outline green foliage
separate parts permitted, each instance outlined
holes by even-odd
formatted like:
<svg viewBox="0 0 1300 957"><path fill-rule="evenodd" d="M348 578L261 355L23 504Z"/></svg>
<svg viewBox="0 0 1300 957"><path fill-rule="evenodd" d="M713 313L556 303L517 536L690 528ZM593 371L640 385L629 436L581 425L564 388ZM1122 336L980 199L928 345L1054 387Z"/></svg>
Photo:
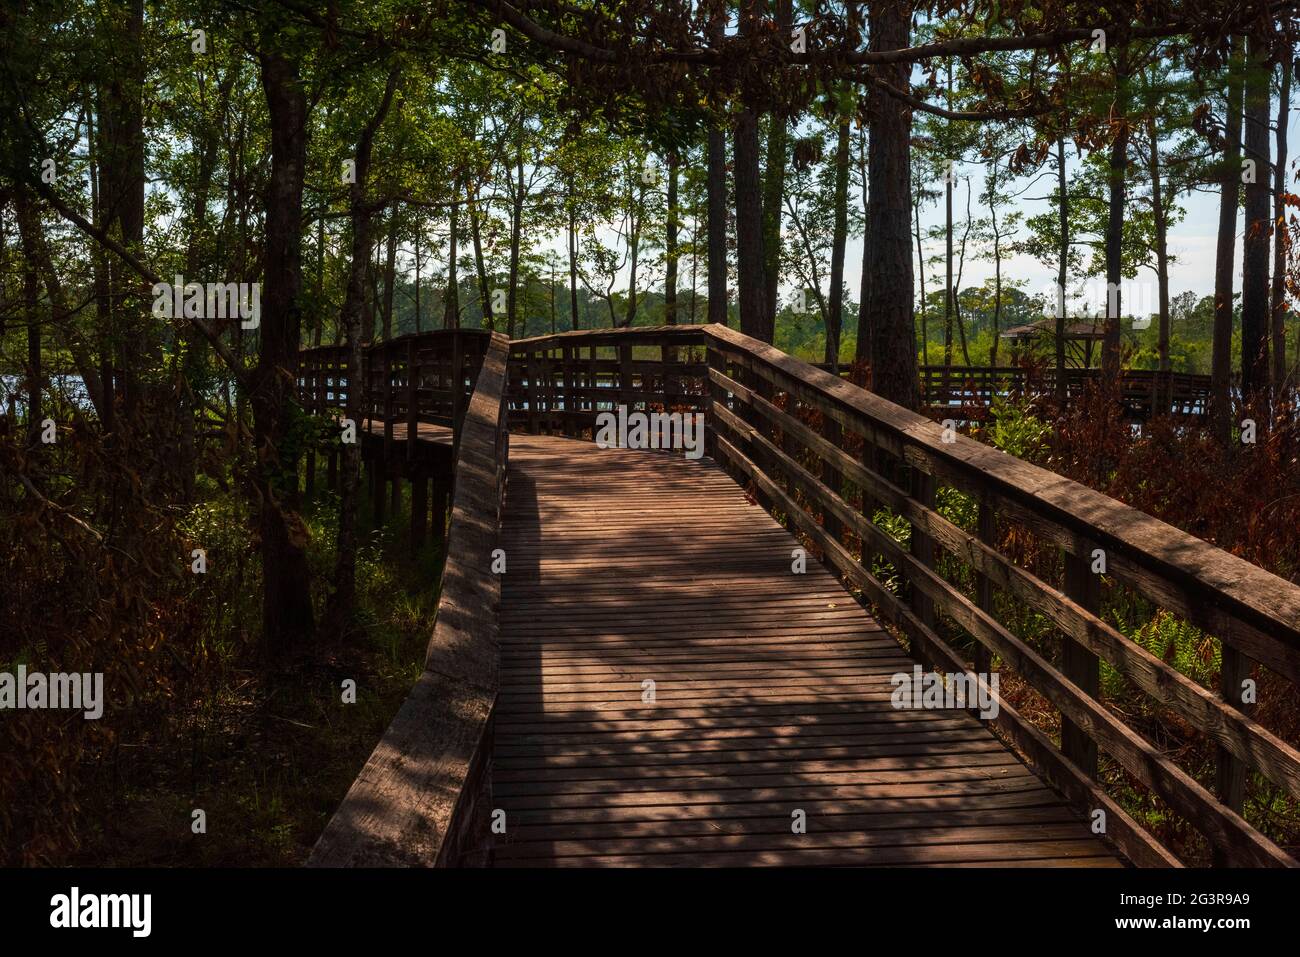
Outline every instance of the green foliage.
<svg viewBox="0 0 1300 957"><path fill-rule="evenodd" d="M1013 456L1030 461L1040 458L1044 453L1048 438L1052 431L1051 425L1041 420L1034 414L1031 401L1025 397L996 396L992 402L990 422L987 427L987 440L995 447Z"/></svg>

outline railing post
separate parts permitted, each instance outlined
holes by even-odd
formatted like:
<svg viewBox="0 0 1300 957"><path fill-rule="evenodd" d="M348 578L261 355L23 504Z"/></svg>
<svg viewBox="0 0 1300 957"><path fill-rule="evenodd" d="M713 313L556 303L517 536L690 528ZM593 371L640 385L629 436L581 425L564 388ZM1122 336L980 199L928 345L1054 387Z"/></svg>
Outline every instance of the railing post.
<svg viewBox="0 0 1300 957"><path fill-rule="evenodd" d="M977 533L980 541L991 549L997 550L996 517L992 502L982 498L978 506ZM987 575L976 572L978 608L994 616L994 600L993 583ZM974 671L980 675L989 675L992 667L992 654L983 643L977 641L973 658Z"/></svg>
<svg viewBox="0 0 1300 957"><path fill-rule="evenodd" d="M576 417L574 359L574 347L565 345L562 352L563 409L562 413L563 434L569 437L576 436Z"/></svg>
<svg viewBox="0 0 1300 957"><path fill-rule="evenodd" d="M599 412L600 393L599 350L597 346L592 345L588 347L587 375L590 392L589 410L593 419L593 438L594 436L594 417Z"/></svg>
<svg viewBox="0 0 1300 957"><path fill-rule="evenodd" d="M824 460L821 465L821 479L837 497L843 497L843 475L829 463ZM837 448L841 448L843 435L841 424L823 411L821 435ZM829 510L824 510L823 526L828 534L838 542L842 539L843 529L841 523ZM794 401L792 393L790 401Z"/></svg>
<svg viewBox="0 0 1300 957"><path fill-rule="evenodd" d="M1091 554L1084 554L1082 547L1079 553L1069 551L1065 553L1064 591L1069 598L1090 613L1097 614L1100 608L1100 575L1093 571L1094 559ZM1100 696L1100 674L1098 656L1067 635L1063 637L1061 672L1085 693L1096 699ZM1098 771L1098 751L1096 742L1062 714L1061 721L1061 744L1064 755L1092 778L1096 778Z"/></svg>
<svg viewBox="0 0 1300 957"><path fill-rule="evenodd" d="M671 410L673 399L680 391L680 379L676 372L676 367L679 361L679 353L670 334L661 345L662 392L664 408L666 412Z"/></svg>
<svg viewBox="0 0 1300 957"><path fill-rule="evenodd" d="M319 354L309 352L308 367L304 373L300 366L300 373L303 377L303 390L302 399L305 413L314 416L319 415L323 408L323 403L320 391L320 384L323 378L321 371L321 362ZM308 498L314 494L316 473L317 455L315 439L305 449L305 493Z"/></svg>
<svg viewBox="0 0 1300 957"><path fill-rule="evenodd" d="M460 333L457 329L452 335L452 351L448 373L448 384L452 406L452 420L454 434L458 436L461 428L465 405L463 393L463 359Z"/></svg>
<svg viewBox="0 0 1300 957"><path fill-rule="evenodd" d="M1244 684L1253 670L1254 662L1240 651L1221 640L1221 657L1220 690L1224 700L1239 711L1248 714L1255 709L1243 701ZM1216 791L1220 801L1235 812L1241 813L1244 806L1247 767L1242 761L1222 746L1216 746ZM1231 861L1216 846L1213 850L1212 864L1217 867L1228 866Z"/></svg>
<svg viewBox="0 0 1300 957"><path fill-rule="evenodd" d="M364 424L369 416L368 400L369 386L369 372L370 356L364 349L361 353L361 368L353 368L350 354L347 360L348 364L347 370L348 396L356 393L357 426L359 443L366 430ZM344 402L344 409L348 408L346 396Z"/></svg>
<svg viewBox="0 0 1300 957"><path fill-rule="evenodd" d="M428 514L428 498L429 476L421 470L413 472L410 478L411 486L410 528L411 548L412 553L418 552L426 538Z"/></svg>
<svg viewBox="0 0 1300 957"><path fill-rule="evenodd" d="M557 425L556 420L558 404L557 402L555 348L549 347L543 351L544 374L546 394L546 435L552 435L556 434Z"/></svg>
<svg viewBox="0 0 1300 957"><path fill-rule="evenodd" d="M879 452L869 429L863 429L862 465L868 471L878 475ZM862 487L859 508L860 514L869 522L873 522L877 505L867 488ZM873 574L874 559L876 554L868 539L864 537L861 542L860 555L860 563L868 574Z"/></svg>
<svg viewBox="0 0 1300 957"><path fill-rule="evenodd" d="M627 406L629 414L634 410L635 404L633 397L632 346L620 344L618 348L619 360L619 403Z"/></svg>
<svg viewBox="0 0 1300 957"><path fill-rule="evenodd" d="M723 427L719 417L715 413L716 408L726 408L726 394L723 387L709 378L706 382L707 387L706 400L706 449L716 464L730 473L729 463L724 461L719 449L717 439ZM724 355L711 341L706 346L706 363L708 368L723 375L727 374L727 363Z"/></svg>
<svg viewBox="0 0 1300 957"><path fill-rule="evenodd" d="M913 465L910 470L911 496L922 506L932 510L935 504L935 478ZM910 552L918 561L929 569L934 566L934 543L932 538L923 532L918 524L912 523L911 528ZM909 603L914 614L928 629L933 629L935 624L934 601L913 584L910 588ZM919 647L914 642L912 648L913 656L921 660L924 665L929 663Z"/></svg>
<svg viewBox="0 0 1300 957"><path fill-rule="evenodd" d="M538 383L539 370L535 351L531 348L525 353L526 382L525 393L527 397L528 415L528 433L533 434L540 434L538 414L538 406L540 394Z"/></svg>
<svg viewBox="0 0 1300 957"><path fill-rule="evenodd" d="M740 381L756 395L770 403L774 401L776 388L753 368L740 364ZM748 448L748 454L756 467L774 481L787 473L754 441ZM764 428L768 421L751 405L737 401L736 412L752 429L767 438L771 433ZM753 496L760 506L770 513L774 511L772 499L756 486L752 491ZM733 444L739 449L743 443L740 435L732 437ZM793 531L792 521L788 516L783 523L787 529ZM790 414L795 415L792 396L788 410Z"/></svg>
<svg viewBox="0 0 1300 957"><path fill-rule="evenodd" d="M416 454L418 432L417 373L416 360L417 353L413 336L406 344L406 370L407 374L406 389L406 396L407 408L406 412L407 440L406 457L408 461L414 461Z"/></svg>

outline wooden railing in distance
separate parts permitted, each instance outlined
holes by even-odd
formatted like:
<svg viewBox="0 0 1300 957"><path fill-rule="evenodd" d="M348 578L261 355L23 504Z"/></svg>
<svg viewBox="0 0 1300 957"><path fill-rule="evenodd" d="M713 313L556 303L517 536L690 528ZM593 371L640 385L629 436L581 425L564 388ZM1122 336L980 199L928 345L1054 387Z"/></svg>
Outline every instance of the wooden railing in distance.
<svg viewBox="0 0 1300 957"><path fill-rule="evenodd" d="M615 411L620 404L633 411L658 407L663 411L702 411L706 403L707 369L704 360L704 326L667 326L568 332L517 340L511 343L509 398L511 425L529 432L576 436L593 427L598 412Z"/></svg>
<svg viewBox="0 0 1300 957"><path fill-rule="evenodd" d="M1300 682L1300 587L1087 487L988 447L730 329L709 325L706 332L713 401L708 411L718 458L824 552L824 559L908 637L914 654L941 672L964 672L971 666L939 635L934 613L977 643L975 669L994 655L1059 710L1063 733L1060 747L1003 699L994 725L1071 801L1089 813L1105 810L1106 834L1135 865L1171 866L1179 862L1106 794L1096 782L1098 749L1205 835L1220 864L1294 866L1296 862L1242 817L1244 772L1258 772L1293 798L1300 798L1300 753L1250 718L1240 684L1253 660L1295 683ZM1223 642L1225 683L1220 695L1204 688L1099 618L1101 591L1111 579ZM1099 701L1099 658L1161 706L1189 723L1217 746L1220 776L1218 797ZM998 548L997 521L1011 522L1064 555L1064 585L1060 589L1016 564ZM1051 621L1063 636L1063 652L1054 663L994 617L997 591ZM968 531L941 515L934 505L940 486L964 493L978 508L977 528ZM872 575L832 526L862 540L864 555L880 555L907 584L900 595ZM968 596L935 569L936 545L973 574L976 595ZM872 519L882 507L911 524L911 546L902 544ZM798 410L815 409L839 431L835 442L807 427ZM1099 555L1106 561L1104 577L1092 571Z"/></svg>
<svg viewBox="0 0 1300 957"><path fill-rule="evenodd" d="M362 419L384 424L390 437L393 424L406 423L411 430L419 422L458 427L491 334L481 330L441 330L409 334L364 347L362 357L360 408ZM300 351L298 382L299 398L308 412L319 414L344 409L352 380L347 346L321 346Z"/></svg>
<svg viewBox="0 0 1300 957"><path fill-rule="evenodd" d="M988 407L995 396L1041 393L1051 395L1055 392L1055 369L1047 368L1032 372L1019 366L997 367L924 365L920 367L920 386L923 405L934 408ZM1129 419L1146 420L1157 414L1202 418L1206 413L1210 389L1210 377L1206 375L1126 369L1119 376L1119 398ZM1071 404L1081 399L1089 386L1100 379L1099 369L1066 369L1066 398Z"/></svg>
<svg viewBox="0 0 1300 957"><path fill-rule="evenodd" d="M491 722L498 686L497 612L501 581L492 571L492 551L499 539L508 453L505 383L509 341L495 333L486 342L486 352L460 427L451 518L434 633L428 646L424 672L361 771L312 852L308 866L441 866L458 864L461 853L474 847L473 831L491 750Z"/></svg>

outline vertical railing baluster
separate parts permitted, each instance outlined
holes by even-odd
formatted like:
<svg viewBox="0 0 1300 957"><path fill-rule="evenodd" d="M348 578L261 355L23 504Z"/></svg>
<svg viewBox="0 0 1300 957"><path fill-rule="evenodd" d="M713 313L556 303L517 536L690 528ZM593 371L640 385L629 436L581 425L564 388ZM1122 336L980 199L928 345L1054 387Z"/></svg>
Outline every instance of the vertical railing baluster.
<svg viewBox="0 0 1300 957"><path fill-rule="evenodd" d="M720 451L717 439L720 437L727 438L728 434L719 416L715 412L716 408L727 410L727 394L724 387L709 378L707 382L707 401L705 422L706 428L706 447L709 454L720 467L730 474L734 474L734 466ZM709 368L724 376L728 373L728 365L724 354L710 341L706 346L706 363Z"/></svg>
<svg viewBox="0 0 1300 957"><path fill-rule="evenodd" d="M992 549L997 549L996 532L996 514L990 501L982 499L978 505L977 532L980 542ZM993 616L994 610L994 599L993 584L988 575L976 572L978 607ZM977 641L974 650L973 661L974 669L978 674L987 675L991 670L991 653L983 643Z"/></svg>
<svg viewBox="0 0 1300 957"><path fill-rule="evenodd" d="M620 403L627 406L629 413L633 411L636 405L633 396L632 345L620 344L618 348L619 360L619 398Z"/></svg>
<svg viewBox="0 0 1300 957"><path fill-rule="evenodd" d="M828 461L822 459L820 478L837 498L843 498L843 474ZM823 411L821 435L837 448L842 448L843 432L841 423ZM842 540L843 530L842 523L828 510L824 510L823 526L828 534L838 542Z"/></svg>
<svg viewBox="0 0 1300 957"><path fill-rule="evenodd" d="M574 347L566 345L563 349L563 363L562 367L563 383L563 409L562 414L563 434L572 438L576 433L574 391L575 387L573 362L574 358Z"/></svg>
<svg viewBox="0 0 1300 957"><path fill-rule="evenodd" d="M407 407L406 412L407 442L406 457L409 462L416 458L417 440L419 431L418 408L418 390L417 355L414 337L410 337L406 344L406 397Z"/></svg>
<svg viewBox="0 0 1300 957"><path fill-rule="evenodd" d="M911 497L924 508L932 510L935 506L936 488L934 476L913 465L910 469L910 483ZM933 569L935 552L934 542L918 522L911 522L910 552L919 563ZM932 630L936 623L934 601L913 583L910 587L909 604L916 617L928 628ZM923 662L929 664L923 650L914 643L913 654Z"/></svg>
<svg viewBox="0 0 1300 957"><path fill-rule="evenodd" d="M598 347L591 344L588 348L587 379L589 400L587 404L587 411L591 413L592 428L594 433L594 419L599 410L600 394L599 390Z"/></svg>
<svg viewBox="0 0 1300 957"><path fill-rule="evenodd" d="M1254 662L1239 650L1221 640L1221 653L1220 692L1224 700L1239 711L1249 714L1255 709L1243 701L1244 686L1254 668ZM1216 747L1216 793L1222 803L1239 814L1243 811L1245 798L1247 768L1244 762L1221 745ZM1212 864L1217 867L1230 866L1231 860L1216 846L1213 851Z"/></svg>
<svg viewBox="0 0 1300 957"><path fill-rule="evenodd" d="M538 379L539 373L536 348L530 348L526 354L526 392L528 399L528 433L533 434L539 434L539 411L540 391Z"/></svg>
<svg viewBox="0 0 1300 957"><path fill-rule="evenodd" d="M1064 592L1071 600L1090 613L1097 614L1100 610L1101 584L1100 574L1093 570L1098 557L1088 543L1078 543L1073 551L1067 550L1064 556ZM1097 655L1066 634L1063 638L1061 665L1062 674L1095 700L1100 695L1100 669ZM1061 719L1061 745L1064 755L1092 778L1096 778L1098 770L1098 752L1096 743L1079 727L1062 714Z"/></svg>

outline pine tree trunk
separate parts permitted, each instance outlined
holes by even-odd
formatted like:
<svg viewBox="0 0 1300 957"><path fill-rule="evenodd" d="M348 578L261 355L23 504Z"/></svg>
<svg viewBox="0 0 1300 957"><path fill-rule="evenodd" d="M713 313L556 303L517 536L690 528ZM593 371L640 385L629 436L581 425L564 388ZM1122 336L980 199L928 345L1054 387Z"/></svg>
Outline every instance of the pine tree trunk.
<svg viewBox="0 0 1300 957"><path fill-rule="evenodd" d="M396 259L397 237L396 209L394 206L388 218L388 234L386 240L385 276L383 308L383 337L386 342L391 340L395 333L393 312L396 277Z"/></svg>
<svg viewBox="0 0 1300 957"><path fill-rule="evenodd" d="M869 99L875 121L869 143L869 209L870 237L868 310L875 330L872 345L873 392L913 410L919 406L919 397L914 320L914 295L911 250L911 207L910 156L912 115L908 105L874 88ZM877 51L906 48L909 38L912 10L911 0L887 0L869 6L870 49ZM889 64L878 69L878 76L892 85L906 90L910 83L910 65Z"/></svg>
<svg viewBox="0 0 1300 957"><path fill-rule="evenodd" d="M1285 284L1286 276L1288 234L1286 224L1286 206L1282 198L1287 191L1288 129L1292 77L1294 66L1293 51L1288 43L1283 52L1280 65L1281 73L1280 95L1276 124L1276 153L1274 189L1274 253L1271 295L1272 343L1273 353L1273 380L1275 389L1280 390L1287 377L1285 326L1285 318L1287 313Z"/></svg>
<svg viewBox="0 0 1300 957"><path fill-rule="evenodd" d="M1102 356L1103 378L1117 382L1120 370L1120 320L1122 315L1123 229L1127 192L1128 152L1130 133L1127 121L1129 77L1127 67L1127 50L1121 47L1116 53L1114 115L1119 126L1111 146L1108 167L1108 222L1105 237L1106 270L1108 289Z"/></svg>
<svg viewBox="0 0 1300 957"><path fill-rule="evenodd" d="M479 288L481 323L484 329L494 329L494 323L491 311L490 294L482 248L480 223L477 207L477 185L475 185L469 195L469 212L475 264Z"/></svg>
<svg viewBox="0 0 1300 957"><path fill-rule="evenodd" d="M772 337L767 318L763 238L762 186L759 174L759 156L757 116L753 109L745 108L738 117L733 135L734 196L737 237L736 241L738 294L741 332L763 342L770 342Z"/></svg>
<svg viewBox="0 0 1300 957"><path fill-rule="evenodd" d="M1055 391L1058 404L1063 410L1067 399L1067 384L1065 370L1066 296L1070 244L1069 221L1068 217L1069 203L1065 156L1065 141L1063 135L1056 142L1057 164L1058 214L1060 235L1059 240L1055 343Z"/></svg>
<svg viewBox="0 0 1300 957"><path fill-rule="evenodd" d="M34 264L29 261L24 268L24 311L27 324L27 349L28 357L26 371L28 399L27 410L28 442L35 448L39 440L44 415L42 399L43 381L40 322L38 315L39 293L39 282Z"/></svg>
<svg viewBox="0 0 1300 957"><path fill-rule="evenodd" d="M667 216L665 230L665 271L664 316L665 324L673 325L677 323L678 247L678 195L679 161L676 152L671 152L668 157Z"/></svg>
<svg viewBox="0 0 1300 957"><path fill-rule="evenodd" d="M862 182L862 193L864 224L863 243L860 274L859 312L855 348L855 362L869 365L874 334L872 318L867 307L869 295L871 273L869 266L871 247L869 208L869 183L867 151L868 130L864 125L859 141L859 165Z"/></svg>
<svg viewBox="0 0 1300 957"><path fill-rule="evenodd" d="M1269 82L1270 74L1263 45L1252 38L1245 85L1244 157L1255 164L1253 181L1245 184L1241 322L1242 326L1242 395L1247 400L1267 400L1270 373L1269 352L1269 242L1272 231L1270 204Z"/></svg>
<svg viewBox="0 0 1300 957"><path fill-rule="evenodd" d="M421 238L422 224L421 217L417 214L413 234L415 275L414 286L414 327L417 334L422 332L421 301Z"/></svg>
<svg viewBox="0 0 1300 957"><path fill-rule="evenodd" d="M1149 159L1149 172L1151 184L1158 286L1158 343L1159 371L1167 373L1171 372L1170 347L1170 323L1167 230L1168 226L1162 186L1158 136L1154 116L1148 119ZM1168 396L1161 396L1161 402L1165 401Z"/></svg>
<svg viewBox="0 0 1300 957"><path fill-rule="evenodd" d="M708 133L707 190L707 253L708 322L726 326L728 321L727 262L727 198L725 134L720 129L710 128Z"/></svg>
<svg viewBox="0 0 1300 957"><path fill-rule="evenodd" d="M461 189L462 184L458 181L452 198L453 202L449 216L449 243L447 285L444 300L443 329L459 329L459 288L458 267L459 245L459 228Z"/></svg>
<svg viewBox="0 0 1300 957"><path fill-rule="evenodd" d="M522 214L525 196L525 187L523 167L523 149L521 144L517 153L516 179L512 207L509 272L509 285L507 293L507 337L514 338L516 325L517 293L522 225Z"/></svg>
<svg viewBox="0 0 1300 957"><path fill-rule="evenodd" d="M570 328L574 330L579 329L578 302L578 286L576 208L573 187L573 177L571 174L567 179L568 201L568 239L570 318Z"/></svg>
<svg viewBox="0 0 1300 957"><path fill-rule="evenodd" d="M1230 438L1231 422L1231 400L1232 338L1234 318L1233 295L1235 251L1241 169L1240 155L1243 100L1243 81L1236 62L1231 65L1227 94L1225 128L1225 152L1220 183L1220 209L1217 235L1215 277L1215 314L1214 318L1210 408L1212 431L1219 440L1226 444ZM1238 36L1233 41L1234 60L1241 56L1243 44Z"/></svg>
<svg viewBox="0 0 1300 957"><path fill-rule="evenodd" d="M841 117L837 132L835 160L835 202L828 315L826 333L826 362L830 364L832 374L839 374L839 347L843 320L844 286L843 278L848 219L849 123L847 117Z"/></svg>
<svg viewBox="0 0 1300 957"><path fill-rule="evenodd" d="M307 137L306 130L308 109L297 63L278 53L261 53L261 70L271 129L271 160L267 193L265 229L265 286L261 311L259 355L250 390L258 463L256 484L260 499L260 525L263 584L263 646L269 657L278 658L314 633L310 570L306 558L307 530L298 510L297 469L299 452L290 432L293 425L302 303L301 223Z"/></svg>
<svg viewBox="0 0 1300 957"><path fill-rule="evenodd" d="M356 442L341 444L340 500L333 587L327 612L330 630L340 635L354 619L356 598L355 572L358 543L357 514L360 500L361 466L363 367L363 326L367 293L367 274L371 251L371 227L374 210L366 195L375 134L386 116L397 82L398 68L394 67L390 72L385 94L376 111L362 131L355 153L355 176L350 188L351 249L347 282L338 325L346 338L350 382L345 405L345 416L355 427Z"/></svg>

